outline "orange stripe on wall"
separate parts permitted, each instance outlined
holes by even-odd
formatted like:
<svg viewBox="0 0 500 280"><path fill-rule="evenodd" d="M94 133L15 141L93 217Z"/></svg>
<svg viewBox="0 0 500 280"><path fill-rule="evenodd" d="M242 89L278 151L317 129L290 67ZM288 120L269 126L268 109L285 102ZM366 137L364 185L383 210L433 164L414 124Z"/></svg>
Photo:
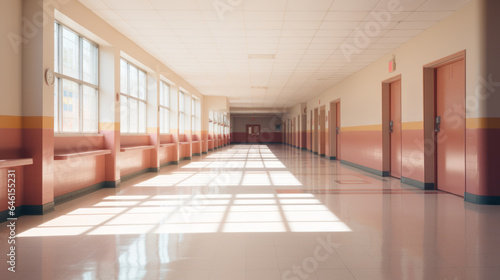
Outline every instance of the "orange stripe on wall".
<svg viewBox="0 0 500 280"><path fill-rule="evenodd" d="M403 122L402 125L402 129L405 130L424 130L423 121L417 121L415 122Z"/></svg>
<svg viewBox="0 0 500 280"><path fill-rule="evenodd" d="M0 115L0 128L8 128L19 129L23 128L28 129L37 129L41 128L46 129L54 129L54 118L46 116L14 116Z"/></svg>
<svg viewBox="0 0 500 280"><path fill-rule="evenodd" d="M30 116L24 116L23 119L23 128L26 129L37 129L41 128L48 129L53 129L54 127L54 117L38 116L34 117Z"/></svg>
<svg viewBox="0 0 500 280"><path fill-rule="evenodd" d="M99 130L117 131L120 130L120 123L118 122L100 122L99 125Z"/></svg>
<svg viewBox="0 0 500 280"><path fill-rule="evenodd" d="M20 116L14 116L0 115L0 128L18 129L22 128L22 117Z"/></svg>
<svg viewBox="0 0 500 280"><path fill-rule="evenodd" d="M341 127L341 131L382 131L382 125L367 125L365 126L359 126L345 127Z"/></svg>
<svg viewBox="0 0 500 280"><path fill-rule="evenodd" d="M500 118L470 118L466 119L466 128L471 129L500 129Z"/></svg>

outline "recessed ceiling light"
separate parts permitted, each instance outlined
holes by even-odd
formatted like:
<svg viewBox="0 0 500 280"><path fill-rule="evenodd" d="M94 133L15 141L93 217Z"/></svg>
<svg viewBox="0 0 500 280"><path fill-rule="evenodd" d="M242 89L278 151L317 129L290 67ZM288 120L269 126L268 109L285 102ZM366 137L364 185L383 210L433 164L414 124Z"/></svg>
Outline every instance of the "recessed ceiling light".
<svg viewBox="0 0 500 280"><path fill-rule="evenodd" d="M249 54L248 57L250 59L275 59L275 54Z"/></svg>

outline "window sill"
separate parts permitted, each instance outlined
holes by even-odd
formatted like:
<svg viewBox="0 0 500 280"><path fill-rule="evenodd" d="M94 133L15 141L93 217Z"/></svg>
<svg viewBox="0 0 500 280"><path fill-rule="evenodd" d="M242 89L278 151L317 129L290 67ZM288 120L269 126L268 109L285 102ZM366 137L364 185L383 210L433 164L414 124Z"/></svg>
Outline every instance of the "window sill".
<svg viewBox="0 0 500 280"><path fill-rule="evenodd" d="M54 133L54 137L104 137L104 135L103 134L95 133Z"/></svg>

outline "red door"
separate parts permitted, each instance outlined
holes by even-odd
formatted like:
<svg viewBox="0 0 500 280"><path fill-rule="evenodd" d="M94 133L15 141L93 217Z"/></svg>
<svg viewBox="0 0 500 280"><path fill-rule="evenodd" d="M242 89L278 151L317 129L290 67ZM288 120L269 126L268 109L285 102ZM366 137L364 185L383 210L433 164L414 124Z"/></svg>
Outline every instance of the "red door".
<svg viewBox="0 0 500 280"><path fill-rule="evenodd" d="M390 174L392 177L401 178L402 172L402 147L401 140L402 142L401 121L401 81L397 81L390 84L390 127L391 135L390 139L391 147L390 151L391 155L391 169Z"/></svg>
<svg viewBox="0 0 500 280"><path fill-rule="evenodd" d="M465 61L461 60L441 67L436 70L436 144L437 188L444 191L458 195L464 196L465 190Z"/></svg>
<svg viewBox="0 0 500 280"><path fill-rule="evenodd" d="M260 141L260 125L246 125L247 137L248 144L249 143L259 143Z"/></svg>

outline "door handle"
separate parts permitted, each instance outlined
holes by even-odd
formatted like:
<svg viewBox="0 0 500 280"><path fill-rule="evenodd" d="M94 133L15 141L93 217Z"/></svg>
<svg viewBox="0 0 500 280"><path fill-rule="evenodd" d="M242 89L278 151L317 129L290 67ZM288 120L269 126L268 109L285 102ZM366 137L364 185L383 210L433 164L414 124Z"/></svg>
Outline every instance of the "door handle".
<svg viewBox="0 0 500 280"><path fill-rule="evenodd" d="M393 133L394 122L392 121L390 121L389 126L389 132L392 133Z"/></svg>
<svg viewBox="0 0 500 280"><path fill-rule="evenodd" d="M337 135L340 134L340 127L336 127L336 133Z"/></svg>
<svg viewBox="0 0 500 280"><path fill-rule="evenodd" d="M441 116L437 116L435 119L435 132L440 132Z"/></svg>

